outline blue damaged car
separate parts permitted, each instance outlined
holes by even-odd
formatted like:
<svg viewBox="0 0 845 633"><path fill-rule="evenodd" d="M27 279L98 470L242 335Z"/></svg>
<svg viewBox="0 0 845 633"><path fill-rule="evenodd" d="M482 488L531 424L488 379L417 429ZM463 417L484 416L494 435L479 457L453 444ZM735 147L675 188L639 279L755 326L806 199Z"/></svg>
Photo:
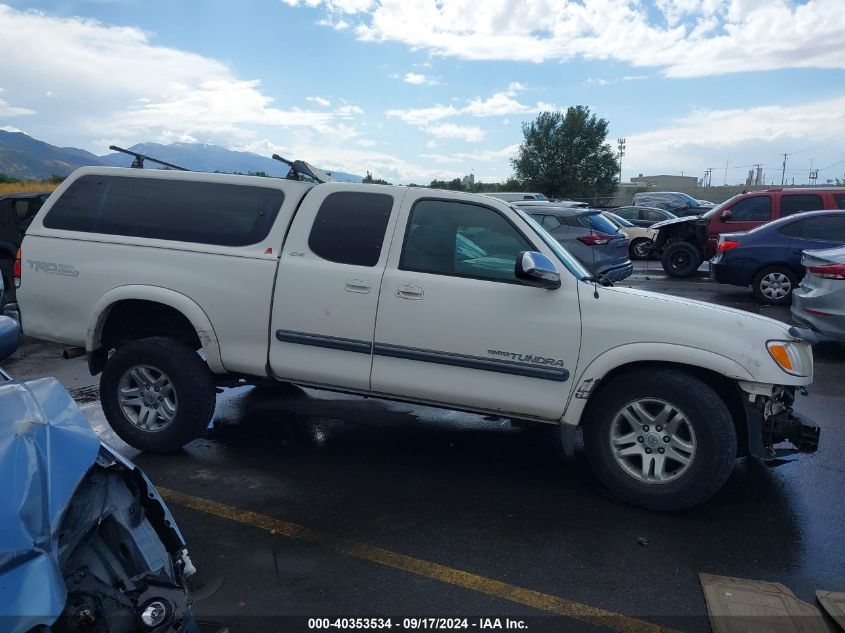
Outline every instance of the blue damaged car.
<svg viewBox="0 0 845 633"><path fill-rule="evenodd" d="M53 378L17 382L0 369L0 585L0 630L15 633L34 631L112 633L136 631L166 633L198 630L191 614L186 578L194 572L183 537L170 513L148 478L134 465L100 441L66 390ZM16 351L19 335L18 322L0 315L0 362Z"/></svg>

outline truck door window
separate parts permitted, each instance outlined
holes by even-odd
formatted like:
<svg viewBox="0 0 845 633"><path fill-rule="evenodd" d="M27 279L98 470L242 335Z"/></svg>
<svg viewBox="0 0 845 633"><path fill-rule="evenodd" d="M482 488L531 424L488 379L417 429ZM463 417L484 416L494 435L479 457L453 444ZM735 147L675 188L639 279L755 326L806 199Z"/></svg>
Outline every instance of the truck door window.
<svg viewBox="0 0 845 633"><path fill-rule="evenodd" d="M839 209L845 209L845 195L840 195L838 194L833 196Z"/></svg>
<svg viewBox="0 0 845 633"><path fill-rule="evenodd" d="M771 218L771 196L754 196L740 200L731 207L731 214L730 221L769 221Z"/></svg>
<svg viewBox="0 0 845 633"><path fill-rule="evenodd" d="M804 211L819 210L825 209L821 195L811 194L803 194L801 195L783 195L780 202L781 206L780 216L783 217Z"/></svg>
<svg viewBox="0 0 845 633"><path fill-rule="evenodd" d="M399 269L434 274L467 277L488 280L516 282L515 263L519 252L534 249L512 224L496 211L479 205L441 200L420 200L412 210L405 241L399 264Z"/></svg>
<svg viewBox="0 0 845 633"><path fill-rule="evenodd" d="M343 264L372 267L378 263L394 200L393 196L386 194L354 192L336 192L327 196L318 211L309 236L309 248L318 256L329 261Z"/></svg>

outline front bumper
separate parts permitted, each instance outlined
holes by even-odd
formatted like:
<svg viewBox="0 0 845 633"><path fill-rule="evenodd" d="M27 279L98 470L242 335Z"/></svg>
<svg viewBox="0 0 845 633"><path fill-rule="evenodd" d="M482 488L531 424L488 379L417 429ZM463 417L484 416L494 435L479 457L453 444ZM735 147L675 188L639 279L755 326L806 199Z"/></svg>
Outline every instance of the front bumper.
<svg viewBox="0 0 845 633"><path fill-rule="evenodd" d="M746 401L746 415L748 434L748 454L765 459L771 459L799 453L812 453L817 451L819 443L820 429L806 416L796 414L792 407L795 396L795 387L775 387L772 397L755 396ZM793 446L781 446L787 442Z"/></svg>
<svg viewBox="0 0 845 633"><path fill-rule="evenodd" d="M737 266L724 263L722 259L718 256L709 262L710 276L712 279L721 284L725 284L741 286L747 286L751 284L750 274L745 270Z"/></svg>

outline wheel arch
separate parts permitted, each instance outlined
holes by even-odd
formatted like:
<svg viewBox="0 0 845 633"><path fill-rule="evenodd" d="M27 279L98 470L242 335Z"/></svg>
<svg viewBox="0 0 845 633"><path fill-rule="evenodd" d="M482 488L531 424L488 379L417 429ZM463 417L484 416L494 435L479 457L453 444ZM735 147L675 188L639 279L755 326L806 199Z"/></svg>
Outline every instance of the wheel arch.
<svg viewBox="0 0 845 633"><path fill-rule="evenodd" d="M595 404L601 397L602 390L609 386L614 378L622 374L664 368L675 369L697 377L714 390L722 399L732 416L737 433L738 455L746 454L748 450L748 422L743 393L737 381L754 381L749 371L735 361L711 352L677 345L633 344L612 349L595 359L580 376L574 393L570 397L561 420L563 424L573 426L583 425L589 418L591 404ZM662 348L662 353L656 353L655 347ZM643 348L651 349L652 353L645 353Z"/></svg>
<svg viewBox="0 0 845 633"><path fill-rule="evenodd" d="M153 313L160 315L164 312L169 317L167 325L184 331L185 342L203 350L209 367L213 373L222 373L226 371L222 361L218 338L207 314L196 302L182 293L162 287L141 285L128 285L112 289L100 298L94 306L86 338L86 349L91 375L99 373L105 363L108 350L103 343L104 332L108 337L118 317L125 314L130 308L141 315ZM154 328L144 328L149 336L166 334Z"/></svg>

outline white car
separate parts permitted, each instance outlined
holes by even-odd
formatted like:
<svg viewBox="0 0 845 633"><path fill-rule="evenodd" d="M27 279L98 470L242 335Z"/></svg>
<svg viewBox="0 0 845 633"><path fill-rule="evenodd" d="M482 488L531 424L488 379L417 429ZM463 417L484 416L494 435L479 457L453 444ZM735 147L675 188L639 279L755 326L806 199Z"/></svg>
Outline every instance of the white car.
<svg viewBox="0 0 845 633"><path fill-rule="evenodd" d="M603 215L616 225L630 239L629 252L631 259L644 259L648 258L654 243L654 239L658 231L656 230L644 227L640 227L617 215L609 211L603 211Z"/></svg>
<svg viewBox="0 0 845 633"><path fill-rule="evenodd" d="M192 440L207 427L215 406L215 385L230 385L240 379L288 381L308 386L559 425L570 449L575 428L582 427L588 459L601 481L620 498L652 509L671 510L697 505L721 488L739 455L772 456L774 444L789 439L804 451L815 451L817 432L792 414L794 395L813 380L812 334L757 314L628 288L600 285L525 212L490 197L451 191L187 172L88 167L75 171L49 198L30 226L22 245L17 282L23 331L28 335L86 349L91 374L101 373L100 395L107 420L122 439L144 451L169 452Z"/></svg>

